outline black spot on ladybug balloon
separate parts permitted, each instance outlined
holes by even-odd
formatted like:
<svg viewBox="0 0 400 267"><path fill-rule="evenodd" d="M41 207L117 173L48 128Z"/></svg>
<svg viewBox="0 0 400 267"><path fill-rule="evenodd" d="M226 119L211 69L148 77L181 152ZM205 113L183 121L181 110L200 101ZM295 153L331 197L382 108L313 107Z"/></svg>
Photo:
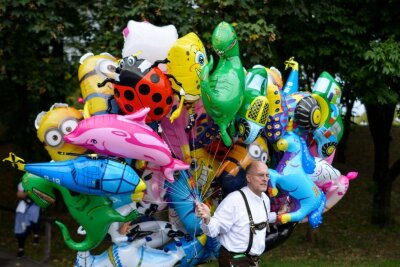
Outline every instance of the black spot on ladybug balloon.
<svg viewBox="0 0 400 267"><path fill-rule="evenodd" d="M173 90L168 76L163 73L157 66L159 63L163 63L165 61L156 61L153 65L148 61L144 59L139 59L135 56L129 56L120 60L119 65L115 72L119 75L115 80L110 78L103 81L99 86L103 86L108 82L112 82L114 85L114 96L118 105L124 113L129 114L133 113L142 108L147 107L151 108L145 122L158 121L170 112L172 105Z"/></svg>

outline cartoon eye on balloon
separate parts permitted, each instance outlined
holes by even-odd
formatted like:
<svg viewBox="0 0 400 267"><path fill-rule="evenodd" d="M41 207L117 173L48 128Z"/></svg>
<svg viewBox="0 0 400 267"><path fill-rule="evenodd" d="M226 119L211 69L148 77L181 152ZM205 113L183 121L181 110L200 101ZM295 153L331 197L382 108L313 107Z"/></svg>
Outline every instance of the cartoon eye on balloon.
<svg viewBox="0 0 400 267"><path fill-rule="evenodd" d="M64 142L62 133L57 129L50 129L46 132L44 140L47 145L51 147L56 147L60 145L60 144Z"/></svg>
<svg viewBox="0 0 400 267"><path fill-rule="evenodd" d="M118 113L120 109L113 98L113 93L114 89L112 84L100 88L96 85L106 78L110 76L114 77L116 68L118 67L117 63L117 59L108 53L102 53L95 55L90 52L83 55L80 59L80 64L78 72L78 77L82 96L84 100L84 117L87 118L96 115L112 113Z"/></svg>
<svg viewBox="0 0 400 267"><path fill-rule="evenodd" d="M265 141L262 137L258 137L255 142L252 143L247 146L248 155L254 160L259 160L265 163L267 163L269 160L267 143Z"/></svg>
<svg viewBox="0 0 400 267"><path fill-rule="evenodd" d="M58 127L59 128L51 128L46 132L44 140L48 145L52 147L56 147L60 145L60 144L64 144L63 136L71 132L77 127L78 123L79 122L75 119L69 118L62 122Z"/></svg>
<svg viewBox="0 0 400 267"><path fill-rule="evenodd" d="M79 122L75 119L66 119L66 120L62 122L59 128L60 128L62 133L65 135L71 132L77 127L78 123Z"/></svg>
<svg viewBox="0 0 400 267"><path fill-rule="evenodd" d="M120 60L119 64L118 65L120 69L123 69L124 65L125 60L124 62L124 60Z"/></svg>
<svg viewBox="0 0 400 267"><path fill-rule="evenodd" d="M128 57L127 63L131 66L133 66L134 65L136 61L134 57L130 56L131 57ZM123 62L122 60L121 62Z"/></svg>
<svg viewBox="0 0 400 267"><path fill-rule="evenodd" d="M196 63L200 64L201 68L202 67L206 64L206 58L205 54L201 51L197 51L196 53L195 60Z"/></svg>

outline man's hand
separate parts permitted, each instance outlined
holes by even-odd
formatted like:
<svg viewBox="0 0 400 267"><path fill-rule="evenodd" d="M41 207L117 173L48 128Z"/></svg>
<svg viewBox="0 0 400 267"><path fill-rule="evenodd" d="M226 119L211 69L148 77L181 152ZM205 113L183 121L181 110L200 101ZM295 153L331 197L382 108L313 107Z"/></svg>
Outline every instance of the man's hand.
<svg viewBox="0 0 400 267"><path fill-rule="evenodd" d="M209 207L206 204L199 202L196 203L196 208L195 210L197 217L202 218L204 223L205 224L207 225L209 223L211 216Z"/></svg>

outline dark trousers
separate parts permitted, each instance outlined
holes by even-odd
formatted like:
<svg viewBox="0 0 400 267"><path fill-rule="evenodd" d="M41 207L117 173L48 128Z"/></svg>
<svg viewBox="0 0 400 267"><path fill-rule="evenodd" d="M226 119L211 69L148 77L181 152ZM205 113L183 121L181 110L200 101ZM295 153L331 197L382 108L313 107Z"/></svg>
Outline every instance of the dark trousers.
<svg viewBox="0 0 400 267"><path fill-rule="evenodd" d="M40 227L39 226L39 222L35 223L31 222L30 226L28 226L28 227L24 233L15 234L18 244L18 248L20 249L24 249L26 239L30 232L32 231L34 235L38 235Z"/></svg>
<svg viewBox="0 0 400 267"><path fill-rule="evenodd" d="M243 253L235 253L227 251L222 245L220 249L220 254L218 259L218 263L220 267L258 267L259 265L259 257L257 256L251 256L247 254Z"/></svg>

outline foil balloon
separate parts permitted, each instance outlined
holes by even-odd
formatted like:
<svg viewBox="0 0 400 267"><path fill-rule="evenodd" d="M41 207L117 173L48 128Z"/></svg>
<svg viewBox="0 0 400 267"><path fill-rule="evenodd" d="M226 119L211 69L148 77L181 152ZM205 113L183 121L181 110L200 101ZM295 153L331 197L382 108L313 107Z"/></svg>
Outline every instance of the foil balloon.
<svg viewBox="0 0 400 267"><path fill-rule="evenodd" d="M264 253L269 251L279 246L285 242L290 236L293 232L298 223L289 222L291 223L281 224L274 224L270 225L270 231L266 236L265 249Z"/></svg>
<svg viewBox="0 0 400 267"><path fill-rule="evenodd" d="M140 216L135 210L125 216L120 215L116 210L112 208L112 203L107 197L101 196L72 193L67 189L56 183L51 182L42 178L28 174L22 178L22 185L29 196L36 204L42 208L46 208L56 201L55 189L59 191L70 214L78 224L82 226L86 233L86 237L83 241L77 242L73 240L66 225L57 220L56 223L61 230L65 242L71 249L79 251L85 251L93 249L99 245L107 234L110 225L114 222L126 222L134 220Z"/></svg>
<svg viewBox="0 0 400 267"><path fill-rule="evenodd" d="M295 61L293 56L289 60L285 61L285 69L291 68L291 71L287 80L283 88L283 91L285 95L289 95L293 93L298 92L299 85L298 80L299 80L298 67L298 62Z"/></svg>
<svg viewBox="0 0 400 267"><path fill-rule="evenodd" d="M209 74L213 68L213 58L211 57L209 63L203 67L201 74L201 81L202 99L207 112L219 127L222 140L227 147L232 145L231 137L235 132L233 123L235 116L243 102L243 95L245 75L243 67L240 58L239 45L236 33L232 26L225 22L221 22L214 30L212 38L212 44L213 48L220 57L218 64L213 73Z"/></svg>
<svg viewBox="0 0 400 267"><path fill-rule="evenodd" d="M181 84L180 86L173 82L172 85L173 89L180 94L181 97L177 112L170 118L172 122L179 116L184 102L189 109L190 114L194 114L192 104L200 99L201 95L200 78L201 69L207 64L207 58L205 49L203 43L195 33L191 32L180 38L172 45L168 53L167 72L175 77Z"/></svg>
<svg viewBox="0 0 400 267"><path fill-rule="evenodd" d="M10 153L9 157L2 161L8 161L19 169L39 176L49 181L63 186L72 191L85 194L106 195L135 193L144 191L147 188L145 184L130 166L121 162L107 158L95 156L81 156L71 160L55 162L33 163L24 164L24 160L18 157L14 154Z"/></svg>
<svg viewBox="0 0 400 267"><path fill-rule="evenodd" d="M211 144L218 139L219 135L218 127L207 113L205 110L203 105L201 105L202 109L195 113L198 114L195 122L194 127L189 133L189 141L190 139L189 145L191 151L199 148L207 147ZM196 104L203 103L200 99Z"/></svg>
<svg viewBox="0 0 400 267"><path fill-rule="evenodd" d="M180 262L175 266L182 267L190 267L197 266L207 261L216 259L219 254L220 244L217 238L212 238L208 237L204 234L196 237L187 236L179 238L179 243L180 241L185 252L185 255ZM164 246L164 250L169 251L175 251L176 249L174 243L170 243Z"/></svg>
<svg viewBox="0 0 400 267"><path fill-rule="evenodd" d="M122 51L122 57L128 57L134 55L140 55L140 58L147 59L152 65L155 61L167 58L167 55L170 48L178 38L177 28L174 25L158 26L152 24L146 21L142 22L131 20L127 24L126 28L123 30L124 44ZM162 71L167 70L165 66L161 65L160 67Z"/></svg>
<svg viewBox="0 0 400 267"><path fill-rule="evenodd" d="M289 129L285 128L286 132L287 130L294 131L302 133L307 132L309 133L314 131L319 126L321 119L321 113L320 108L316 100L312 97L310 93L306 92L295 92L285 96L286 105L287 109L287 116L289 120L293 121Z"/></svg>
<svg viewBox="0 0 400 267"><path fill-rule="evenodd" d="M179 175L174 183L166 183L167 188L167 198L172 207L176 212L186 231L184 231L190 235L199 234L203 233L200 227L201 219L195 215L195 205L196 201L201 201L201 197L198 189L195 183L194 178L190 176L186 171L180 171Z"/></svg>
<svg viewBox="0 0 400 267"><path fill-rule="evenodd" d="M317 157L315 159L315 167L314 171L310 176L311 180L323 191L326 197L326 206L324 212L328 211L331 208L336 205L339 200L341 200L347 191L349 186L349 181L357 178L358 174L357 172L350 172L345 175L342 175L339 170L338 170L325 160Z"/></svg>
<svg viewBox="0 0 400 267"><path fill-rule="evenodd" d="M330 156L334 151L343 134L344 129L341 116L340 106L341 90L338 84L330 74L324 71L317 80L312 92L312 96L317 100L318 104L321 108L321 120L320 125L313 133L313 138L317 145L319 157L324 158Z"/></svg>
<svg viewBox="0 0 400 267"><path fill-rule="evenodd" d="M106 78L115 74L115 70L117 67L117 59L108 53L102 53L98 55L94 55L93 53L87 53L80 58L80 65L78 71L78 75L82 96L84 100L84 117L86 118L95 115L111 113L115 114L119 112L119 108L113 97L115 91L111 83L106 86L98 87L98 83L102 82Z"/></svg>
<svg viewBox="0 0 400 267"><path fill-rule="evenodd" d="M67 160L75 158L77 155L86 153L86 148L64 142L63 137L74 129L83 118L82 113L73 107L69 107L67 104L61 103L56 103L47 111L43 111L38 114L35 121L35 127L37 131L37 136L52 159L56 161Z"/></svg>
<svg viewBox="0 0 400 267"><path fill-rule="evenodd" d="M260 161L267 163L269 159L268 148L267 144L263 137L258 137L255 142L247 145L240 139L234 144L232 150L230 150L225 159L222 163L217 174L217 177L221 186L223 197L234 191L241 189L242 187L246 185L245 170L249 166L251 162L255 160Z"/></svg>
<svg viewBox="0 0 400 267"><path fill-rule="evenodd" d="M267 88L270 87L274 86L278 87L279 90L281 90L283 86L282 74L281 73L276 67L270 66L272 67L266 68L266 69L268 76L268 81Z"/></svg>
<svg viewBox="0 0 400 267"><path fill-rule="evenodd" d="M145 122L158 121L171 111L173 99L173 92L169 78L173 78L170 74L165 74L158 68L158 64L165 61L157 61L153 64L144 59L140 59L135 56L129 56L120 60L118 66L113 74L97 85L101 87L110 82L114 85L114 96L118 105L125 114L131 114L143 108L147 107L151 108Z"/></svg>
<svg viewBox="0 0 400 267"><path fill-rule="evenodd" d="M159 248L165 245L170 242L172 238L178 238L184 236L185 234L177 229L174 225L167 221L143 221L145 222L136 223L131 226L131 229L128 234L133 241L138 241L143 238L147 237L146 246L153 248Z"/></svg>
<svg viewBox="0 0 400 267"><path fill-rule="evenodd" d="M285 133L283 137L278 141L277 146L280 151L285 151L283 156L275 170L270 169L270 181L271 187L268 189L271 196L276 196L278 192L277 185L283 191L292 199L297 202L297 209L290 212L278 215L277 220L282 223L291 222L298 222L303 220L307 216L312 229L318 227L322 222L322 214L324 210L326 202L325 195L309 178L307 174L314 170L315 165L307 154L308 149L303 139L294 132L290 131Z"/></svg>
<svg viewBox="0 0 400 267"><path fill-rule="evenodd" d="M245 144L249 144L255 141L258 136L262 133L267 122L269 111L269 104L266 96L267 92L268 75L266 69L262 67L258 68L253 68L247 71L244 93L244 99L236 117L237 130L239 138L243 139Z"/></svg>
<svg viewBox="0 0 400 267"><path fill-rule="evenodd" d="M288 112L285 97L283 93L275 83L271 82L270 75L268 75L267 97L269 104L269 115L266 126L264 129L264 133L269 143L275 143L283 134L287 126L288 120L287 114Z"/></svg>
<svg viewBox="0 0 400 267"><path fill-rule="evenodd" d="M145 124L145 120L150 109L144 108L132 114L124 116L113 114L100 115L91 117L79 123L75 130L63 137L66 142L81 146L96 152L102 154L124 158L144 160L159 166L163 174L168 181L174 182L173 171L189 169L188 165L177 159L173 158L170 150L168 146L165 142L155 131Z"/></svg>
<svg viewBox="0 0 400 267"><path fill-rule="evenodd" d="M162 130L161 135L163 139L168 145L176 157L181 160L188 164L191 162L190 150L189 145L189 135L186 130L186 128L189 123L189 116L188 111L185 109L181 111L181 115L171 123L169 114L162 118L160 122ZM176 98L174 102L173 107L178 105Z"/></svg>
<svg viewBox="0 0 400 267"><path fill-rule="evenodd" d="M190 171L191 175L195 178L197 189L199 187L200 195L206 198L211 197L212 192L211 188L211 184L216 176L217 172L219 168L219 161L214 158L205 148L200 148L195 150L191 151L192 159Z"/></svg>
<svg viewBox="0 0 400 267"><path fill-rule="evenodd" d="M96 267L96 266L109 267L121 266L128 267L135 267L139 266L144 267L152 267L156 266L171 267L175 266L185 255L185 253L180 242L175 242L176 249L173 251L166 252L162 250L152 248L146 245L147 238L132 242L116 245L115 244L99 255L93 255L88 251L82 252L78 252L74 267L89 267L87 266Z"/></svg>
<svg viewBox="0 0 400 267"><path fill-rule="evenodd" d="M142 179L146 182L146 191L143 199L139 204L146 209L152 209L156 208L156 210L163 210L167 207L167 203L165 199L166 195L165 178L159 168L152 163L148 163L142 175Z"/></svg>

